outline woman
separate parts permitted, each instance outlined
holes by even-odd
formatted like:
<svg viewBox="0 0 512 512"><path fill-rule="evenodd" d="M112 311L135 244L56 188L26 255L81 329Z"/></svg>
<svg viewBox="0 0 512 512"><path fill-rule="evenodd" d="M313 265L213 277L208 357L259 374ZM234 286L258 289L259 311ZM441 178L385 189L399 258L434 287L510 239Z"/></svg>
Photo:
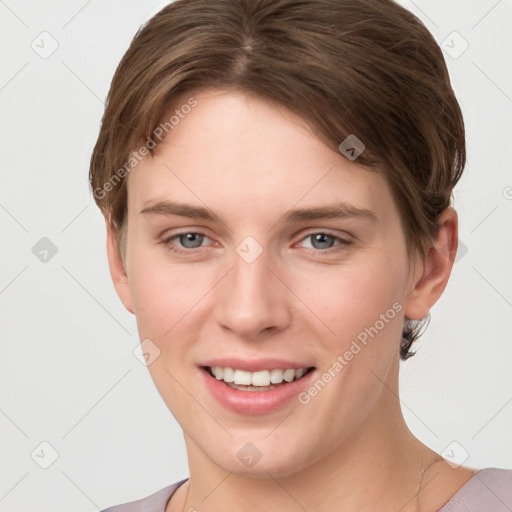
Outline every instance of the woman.
<svg viewBox="0 0 512 512"><path fill-rule="evenodd" d="M180 0L163 9L135 36L114 77L90 169L92 189L107 223L109 265L114 285L126 308L135 315L148 367L160 394L184 431L190 477L138 502L110 508L108 512L149 511L287 510L428 511L509 510L512 505L512 471L489 468L478 471L446 460L415 438L403 420L398 393L399 362L412 356L411 347L425 319L447 284L457 250L457 216L449 201L465 165L464 125L441 52L428 30L411 14L391 1L291 0Z"/></svg>

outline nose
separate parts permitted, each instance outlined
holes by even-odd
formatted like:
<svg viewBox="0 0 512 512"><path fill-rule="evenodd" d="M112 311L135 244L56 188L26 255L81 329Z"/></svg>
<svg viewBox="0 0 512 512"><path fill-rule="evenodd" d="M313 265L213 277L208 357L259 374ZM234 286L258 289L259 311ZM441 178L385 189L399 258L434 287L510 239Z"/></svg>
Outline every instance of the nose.
<svg viewBox="0 0 512 512"><path fill-rule="evenodd" d="M290 324L291 316L291 302L290 292L278 277L279 271L269 267L270 261L264 251L255 261L249 263L235 254L233 267L217 290L215 301L215 315L218 325L241 338L248 340L260 339L263 333L278 332L283 330Z"/></svg>

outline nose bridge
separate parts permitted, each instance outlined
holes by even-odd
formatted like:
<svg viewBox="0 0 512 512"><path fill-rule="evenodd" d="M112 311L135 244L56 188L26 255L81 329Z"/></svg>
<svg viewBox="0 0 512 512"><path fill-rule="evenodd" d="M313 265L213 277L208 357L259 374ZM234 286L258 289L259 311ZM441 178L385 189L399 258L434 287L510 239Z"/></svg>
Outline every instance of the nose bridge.
<svg viewBox="0 0 512 512"><path fill-rule="evenodd" d="M272 328L281 329L286 326L290 319L290 312L286 290L273 274L269 267L272 263L270 254L262 249L257 255L249 240L248 245L241 243L237 249L237 254L234 255L232 269L227 276L222 290L220 290L221 295L216 302L216 310L217 322L222 326L244 337L253 337L262 331Z"/></svg>

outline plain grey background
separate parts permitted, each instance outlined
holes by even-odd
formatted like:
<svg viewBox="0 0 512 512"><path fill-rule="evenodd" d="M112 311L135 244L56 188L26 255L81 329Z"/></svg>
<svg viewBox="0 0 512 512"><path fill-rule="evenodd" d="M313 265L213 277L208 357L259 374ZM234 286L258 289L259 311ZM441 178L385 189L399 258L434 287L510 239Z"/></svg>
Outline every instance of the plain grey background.
<svg viewBox="0 0 512 512"><path fill-rule="evenodd" d="M1 158L0 221L3 244L0 254L1 361L0 394L0 512L92 511L142 497L189 475L181 431L163 403L144 365L133 355L138 339L134 318L123 308L112 287L106 261L104 223L88 188L88 165L113 72L138 27L167 2L109 0L28 1L0 0L0 54ZM413 432L428 446L470 467L512 467L512 385L510 332L512 327L511 250L512 176L510 172L510 149L512 138L512 82L510 63L512 1L508 0L404 1L400 2L420 17L442 46L467 125L468 165L454 196L460 219L461 250L446 293L432 312L432 321L416 356L402 365L401 392L404 415Z"/></svg>

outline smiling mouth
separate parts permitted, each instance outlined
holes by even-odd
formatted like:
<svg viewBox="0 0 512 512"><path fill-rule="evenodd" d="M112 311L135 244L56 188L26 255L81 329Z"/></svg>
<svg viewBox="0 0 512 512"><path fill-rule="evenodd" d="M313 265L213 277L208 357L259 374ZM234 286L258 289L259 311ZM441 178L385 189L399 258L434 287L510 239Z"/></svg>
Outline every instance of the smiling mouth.
<svg viewBox="0 0 512 512"><path fill-rule="evenodd" d="M212 377L219 381L223 382L229 387L236 390L254 392L269 391L274 389L302 379L308 374L316 368L312 367L291 369L278 369L264 370L253 372L227 367L212 367L209 366L201 368L205 371Z"/></svg>

